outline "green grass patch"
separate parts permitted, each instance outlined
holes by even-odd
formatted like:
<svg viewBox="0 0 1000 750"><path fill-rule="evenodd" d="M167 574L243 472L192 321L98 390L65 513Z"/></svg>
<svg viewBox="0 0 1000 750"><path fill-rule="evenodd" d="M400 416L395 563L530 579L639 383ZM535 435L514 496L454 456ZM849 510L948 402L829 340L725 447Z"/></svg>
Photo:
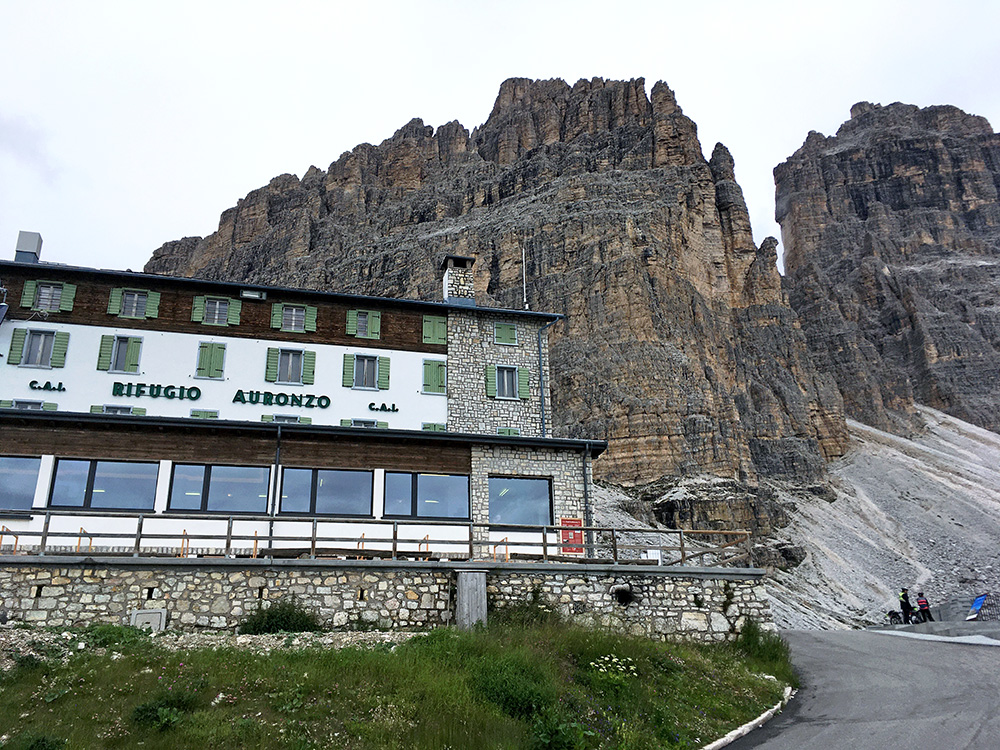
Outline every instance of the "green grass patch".
<svg viewBox="0 0 1000 750"><path fill-rule="evenodd" d="M778 702L789 670L787 654L769 633L753 630L736 644L713 646L662 643L568 626L553 618L517 615L518 625L505 622L467 632L441 628L394 647L276 650L266 655L232 648L169 653L150 639L123 644L131 635L118 634L116 651L73 653L66 662L22 665L0 677L0 718L9 748L143 748L151 750L182 747L309 750L313 748L382 749L502 748L553 749L700 747ZM74 640L85 640L84 631L74 631Z"/></svg>

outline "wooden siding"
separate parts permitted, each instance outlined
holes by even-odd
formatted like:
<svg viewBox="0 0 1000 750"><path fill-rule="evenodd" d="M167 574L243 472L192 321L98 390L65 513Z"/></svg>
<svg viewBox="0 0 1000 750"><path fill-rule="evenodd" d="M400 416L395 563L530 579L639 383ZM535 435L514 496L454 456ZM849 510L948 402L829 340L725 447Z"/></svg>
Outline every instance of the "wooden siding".
<svg viewBox="0 0 1000 750"><path fill-rule="evenodd" d="M152 276L145 278L113 278L39 264L37 270L7 267L3 268L4 282L8 289L9 319L25 320L32 315L31 309L19 307L24 281L28 279L42 279L72 283L78 285L73 310L69 312L49 312L48 322L182 332L205 336L212 335L314 344L330 344L377 349L393 349L447 354L447 345L423 344L423 315L446 315L443 310L432 308L424 310L393 304L391 299L353 302L335 301L306 292L267 290L268 298L262 301L242 299L241 320L239 326L213 326L191 321L191 311L194 297L201 295L239 299L239 288L218 288L209 283L188 285ZM111 290L120 287L157 291L161 294L158 318L141 320L118 317L107 312ZM317 308L317 328L315 332L292 333L271 328L271 310L274 303L311 305ZM381 339L358 338L346 333L347 312L352 309L377 310L381 312Z"/></svg>
<svg viewBox="0 0 1000 750"><path fill-rule="evenodd" d="M200 423L196 426L122 425L109 421L105 423L62 423L50 425L3 424L0 455L54 455L58 457L127 460L168 460L180 462L245 465L271 465L276 457L277 431L226 429ZM357 435L319 435L283 434L281 442L281 465L315 468L375 468L436 473L471 474L471 449L469 444L384 437L375 430L359 430Z"/></svg>

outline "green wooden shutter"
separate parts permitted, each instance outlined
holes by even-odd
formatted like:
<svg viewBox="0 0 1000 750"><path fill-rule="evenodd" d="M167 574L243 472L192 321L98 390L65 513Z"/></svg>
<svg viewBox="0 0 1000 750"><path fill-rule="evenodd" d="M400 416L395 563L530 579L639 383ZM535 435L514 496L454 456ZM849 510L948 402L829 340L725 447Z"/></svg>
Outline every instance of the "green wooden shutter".
<svg viewBox="0 0 1000 750"><path fill-rule="evenodd" d="M115 337L111 335L103 335L101 340L97 365L98 370L108 371L110 368Z"/></svg>
<svg viewBox="0 0 1000 750"><path fill-rule="evenodd" d="M283 317L283 303L272 303L271 322L271 327L274 329L279 329L282 327Z"/></svg>
<svg viewBox="0 0 1000 750"><path fill-rule="evenodd" d="M368 333L367 338L374 339L380 339L380 327L381 313L376 311L368 313Z"/></svg>
<svg viewBox="0 0 1000 750"><path fill-rule="evenodd" d="M139 362L141 353L142 339L138 337L129 337L126 352L126 356L125 371L129 373L138 373Z"/></svg>
<svg viewBox="0 0 1000 750"><path fill-rule="evenodd" d="M299 417L299 423L302 424L312 424L312 418L310 417Z"/></svg>
<svg viewBox="0 0 1000 750"><path fill-rule="evenodd" d="M145 312L145 318L150 319L154 319L158 317L158 312L161 295L161 292L151 291L147 293L147 298Z"/></svg>
<svg viewBox="0 0 1000 750"><path fill-rule="evenodd" d="M490 398L496 398L497 384L497 370L496 365L486 365L485 369L486 395Z"/></svg>
<svg viewBox="0 0 1000 750"><path fill-rule="evenodd" d="M90 410L90 414L102 414L104 409L103 405L91 405Z"/></svg>
<svg viewBox="0 0 1000 750"><path fill-rule="evenodd" d="M278 373L280 353L280 350L276 348L268 348L267 353L265 379L268 382L276 382Z"/></svg>
<svg viewBox="0 0 1000 750"><path fill-rule="evenodd" d="M274 418L273 415L262 415L261 417L261 421L264 422L269 422L267 423L273 422Z"/></svg>
<svg viewBox="0 0 1000 750"><path fill-rule="evenodd" d="M219 343L210 344L211 360L209 371L209 377L216 378L220 378L223 376L226 345Z"/></svg>
<svg viewBox="0 0 1000 750"><path fill-rule="evenodd" d="M379 390L385 390L389 388L390 378L390 358L380 356L378 359L377 386Z"/></svg>
<svg viewBox="0 0 1000 750"><path fill-rule="evenodd" d="M0 408L4 408L8 409L13 408L13 400L0 400Z"/></svg>
<svg viewBox="0 0 1000 750"><path fill-rule="evenodd" d="M340 426L343 427L351 427L352 425L352 420L350 419L341 419L340 422Z"/></svg>
<svg viewBox="0 0 1000 750"><path fill-rule="evenodd" d="M205 296L197 296L193 298L192 307L191 320L195 322L204 322L206 298Z"/></svg>
<svg viewBox="0 0 1000 750"><path fill-rule="evenodd" d="M316 355L315 351L306 350L303 352L302 377L303 384L314 384L315 380L315 373Z"/></svg>
<svg viewBox="0 0 1000 750"><path fill-rule="evenodd" d="M354 381L354 377L355 355L345 354L344 356L343 369L343 386L348 388L353 387Z"/></svg>
<svg viewBox="0 0 1000 750"><path fill-rule="evenodd" d="M37 281L33 280L26 280L23 287L20 306L29 308L33 306L35 301L37 288Z"/></svg>
<svg viewBox="0 0 1000 750"><path fill-rule="evenodd" d="M518 390L518 397L522 399L527 399L529 396L529 377L530 373L528 369L519 367L517 370Z"/></svg>
<svg viewBox="0 0 1000 750"><path fill-rule="evenodd" d="M121 312L121 307L124 288L114 288L111 290L107 312L111 315L119 315Z"/></svg>
<svg viewBox="0 0 1000 750"><path fill-rule="evenodd" d="M357 336L357 326L358 310L350 310L347 312L346 333L353 336Z"/></svg>
<svg viewBox="0 0 1000 750"><path fill-rule="evenodd" d="M423 343L430 344L447 344L447 320L445 317L424 315L423 320Z"/></svg>
<svg viewBox="0 0 1000 750"><path fill-rule="evenodd" d="M59 310L63 312L68 312L72 311L77 287L73 284L67 283L63 283L60 297Z"/></svg>
<svg viewBox="0 0 1000 750"><path fill-rule="evenodd" d="M23 354L23 350L27 332L26 329L14 329L7 361L8 365L20 365Z"/></svg>
<svg viewBox="0 0 1000 750"><path fill-rule="evenodd" d="M520 435L519 428L504 427L500 427L498 430L498 435L505 436L516 436Z"/></svg>
<svg viewBox="0 0 1000 750"><path fill-rule="evenodd" d="M192 418L207 419L218 419L218 412L214 410L192 410L190 414Z"/></svg>
<svg viewBox="0 0 1000 750"><path fill-rule="evenodd" d="M512 324L495 323L495 343L499 344L512 345L517 343L516 326Z"/></svg>
<svg viewBox="0 0 1000 750"><path fill-rule="evenodd" d="M69 337L69 333L60 331L55 333L52 351L51 355L50 366L54 368L61 368L65 366L65 361L68 348Z"/></svg>
<svg viewBox="0 0 1000 750"><path fill-rule="evenodd" d="M196 370L196 375L200 377L211 377L210 373L211 369L212 350L213 344L206 342L201 342L199 346Z"/></svg>
<svg viewBox="0 0 1000 750"><path fill-rule="evenodd" d="M47 411L57 411L58 407L56 403L48 402L43 402L42 406L42 410Z"/></svg>
<svg viewBox="0 0 1000 750"><path fill-rule="evenodd" d="M147 413L147 409L144 407L132 407L132 414L138 416L145 416Z"/></svg>
<svg viewBox="0 0 1000 750"><path fill-rule="evenodd" d="M423 368L423 390L428 393L446 393L446 376L445 363L436 361L425 361Z"/></svg>
<svg viewBox="0 0 1000 750"><path fill-rule="evenodd" d="M388 427L388 422L382 421L377 421L376 423L376 427L380 429L387 429Z"/></svg>
<svg viewBox="0 0 1000 750"><path fill-rule="evenodd" d="M315 332L317 329L317 308L314 306L307 306L305 308L305 330L308 332Z"/></svg>
<svg viewBox="0 0 1000 750"><path fill-rule="evenodd" d="M446 432L447 428L445 424L441 423L422 423L422 430L426 431L441 432Z"/></svg>
<svg viewBox="0 0 1000 750"><path fill-rule="evenodd" d="M227 325L237 326L240 322L242 301L235 299L229 299L227 309Z"/></svg>

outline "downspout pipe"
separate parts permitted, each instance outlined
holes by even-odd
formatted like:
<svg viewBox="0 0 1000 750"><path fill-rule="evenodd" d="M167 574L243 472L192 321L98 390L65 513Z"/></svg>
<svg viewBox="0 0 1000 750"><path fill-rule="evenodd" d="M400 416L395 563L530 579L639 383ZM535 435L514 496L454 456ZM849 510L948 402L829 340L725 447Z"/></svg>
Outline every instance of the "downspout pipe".
<svg viewBox="0 0 1000 750"><path fill-rule="evenodd" d="M539 392L541 423L540 437L547 437L547 429L545 405L545 371L543 365L543 334L552 326L566 318L561 315L559 317L549 322L538 330L538 366L540 387Z"/></svg>
<svg viewBox="0 0 1000 750"><path fill-rule="evenodd" d="M590 490L588 473L588 460L591 454L591 444L587 441L582 456L583 490L584 516L584 526L588 528L586 532L586 555L589 559L594 557L594 549L593 532L589 527L593 527L593 515L590 497Z"/></svg>

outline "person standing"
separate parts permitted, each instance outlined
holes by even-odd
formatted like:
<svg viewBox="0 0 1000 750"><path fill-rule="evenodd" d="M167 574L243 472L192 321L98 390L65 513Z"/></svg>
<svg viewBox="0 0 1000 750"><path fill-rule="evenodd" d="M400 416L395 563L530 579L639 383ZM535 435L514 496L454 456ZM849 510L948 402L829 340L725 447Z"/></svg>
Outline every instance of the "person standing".
<svg viewBox="0 0 1000 750"><path fill-rule="evenodd" d="M922 617L924 622L932 622L934 619L931 614L928 600L924 597L924 592L918 592L917 605L919 611Z"/></svg>
<svg viewBox="0 0 1000 750"><path fill-rule="evenodd" d="M903 620L903 624L910 624L913 610L912 604L910 602L908 594L908 589L904 587L901 590L899 597Z"/></svg>

